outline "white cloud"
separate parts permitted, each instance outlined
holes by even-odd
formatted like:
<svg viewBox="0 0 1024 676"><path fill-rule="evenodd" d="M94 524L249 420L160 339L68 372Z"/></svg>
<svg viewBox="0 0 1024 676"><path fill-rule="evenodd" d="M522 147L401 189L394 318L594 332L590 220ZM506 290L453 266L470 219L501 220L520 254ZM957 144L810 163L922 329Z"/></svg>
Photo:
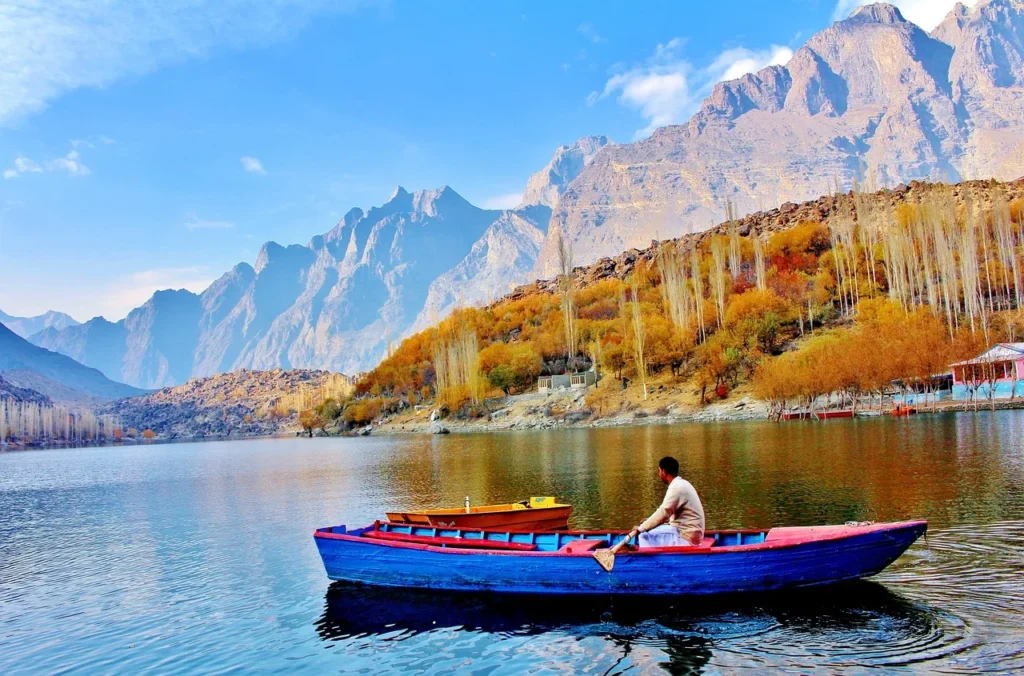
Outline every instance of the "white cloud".
<svg viewBox="0 0 1024 676"><path fill-rule="evenodd" d="M616 73L609 78L602 92L593 91L586 99L589 106L616 93L619 102L640 112L648 122L647 127L636 132L638 137L649 135L656 128L685 121L696 109L715 84L723 80L735 79L747 73L755 72L769 65L785 64L792 56L792 51L787 47L776 45L764 50L752 50L741 47L725 50L703 68L696 68L690 61L683 59L680 53L684 43L682 39L676 38L666 43L657 45L655 52L645 63Z"/></svg>
<svg viewBox="0 0 1024 676"><path fill-rule="evenodd" d="M954 7L958 0L887 0L892 4L899 8L905 19L914 23L926 31L930 31L935 28ZM855 8L873 3L874 0L838 0L833 15L834 20L846 19ZM979 0L959 0L969 7L975 6Z"/></svg>
<svg viewBox="0 0 1024 676"><path fill-rule="evenodd" d="M605 38L598 33L592 24L588 23L584 23L579 26L577 31L593 43L597 44L605 41Z"/></svg>
<svg viewBox="0 0 1024 676"><path fill-rule="evenodd" d="M235 223L231 221L221 220L214 220L202 219L191 214L186 220L184 224L185 228L191 231L206 230L231 229L235 228Z"/></svg>
<svg viewBox="0 0 1024 676"><path fill-rule="evenodd" d="M244 156L240 158L241 165L246 172L261 175L266 175L267 173L260 160L257 158L250 156Z"/></svg>
<svg viewBox="0 0 1024 676"><path fill-rule="evenodd" d="M769 65L785 65L793 57L793 51L789 47L776 45L772 45L768 50L755 51L740 47L727 50L721 53L706 70L711 79L717 81L726 81L736 79L748 73L754 73Z"/></svg>
<svg viewBox="0 0 1024 676"><path fill-rule="evenodd" d="M237 50L254 45L267 44L293 35L316 12L350 11L364 4L375 4L375 0L164 0L158 3L144 3L133 0L31 0L0 3L0 124L11 124L26 115L39 110L67 91L85 87L104 87L124 77L144 75L164 65L204 57L219 50Z"/></svg>
<svg viewBox="0 0 1024 676"><path fill-rule="evenodd" d="M80 176L84 176L91 173L90 169L80 162L79 154L76 150L72 150L66 156L52 160L47 165L50 170L60 170L65 171L72 175Z"/></svg>
<svg viewBox="0 0 1024 676"><path fill-rule="evenodd" d="M74 149L83 148L89 149L94 148L98 145L109 145L114 143L114 140L104 135L100 135L96 136L92 136L82 139L71 139L69 142Z"/></svg>
<svg viewBox="0 0 1024 676"><path fill-rule="evenodd" d="M486 209L511 209L519 205L522 201L522 192L511 193L491 196L484 199L482 205Z"/></svg>
<svg viewBox="0 0 1024 676"><path fill-rule="evenodd" d="M41 164L27 157L19 156L15 159L11 168L6 169L3 173L4 179L11 179L27 173L37 173L57 171L62 171L74 176L85 176L90 174L91 170L82 163L78 150L71 150L64 156L53 159Z"/></svg>

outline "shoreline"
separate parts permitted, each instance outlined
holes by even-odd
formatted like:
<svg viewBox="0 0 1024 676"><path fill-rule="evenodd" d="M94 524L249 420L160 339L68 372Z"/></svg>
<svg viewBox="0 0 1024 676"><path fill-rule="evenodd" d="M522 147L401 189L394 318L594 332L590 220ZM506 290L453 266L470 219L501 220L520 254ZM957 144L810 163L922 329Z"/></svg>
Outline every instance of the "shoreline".
<svg viewBox="0 0 1024 676"><path fill-rule="evenodd" d="M761 421L783 423L823 423L829 420L812 420L776 421L768 417L766 403L746 397L736 402L714 402L698 410L673 411L663 414L634 410L608 416L577 418L570 414L556 415L532 414L513 417L499 415L497 419L458 420L394 419L364 427L344 432L315 432L312 438L350 438L364 436L389 436L455 434L480 434L561 429L637 428L664 425ZM33 450L51 450L222 441L307 438L306 431L294 429L264 434L230 434L226 435L141 439L127 439L115 442L73 444L64 442L30 443L8 442L0 445L0 453ZM1011 401L979 402L976 408L972 402L945 402L918 410L917 415L952 413L976 413L1024 409L1024 398ZM860 408L854 419L865 419L889 416L889 408L879 412L876 406Z"/></svg>
<svg viewBox="0 0 1024 676"><path fill-rule="evenodd" d="M582 415L583 411L570 411L560 415L551 414L547 407L531 407L537 410L515 414L503 413L513 406L491 413L491 419L465 420L394 419L372 426L371 435L392 436L412 434L470 434L546 430L551 429L577 429L623 427L637 427L691 423L736 422L767 419L767 406L761 402L745 397L736 402L716 402L697 410L670 410L664 413L633 410L607 416Z"/></svg>
<svg viewBox="0 0 1024 676"><path fill-rule="evenodd" d="M522 417L510 420L440 420L432 422L428 420L393 420L372 426L371 436L386 436L450 434L477 434L558 429L588 429L642 427L646 426L703 423L723 423L757 421L774 422L778 424L802 422L807 423L825 423L831 420L810 420L776 421L767 416L768 407L765 403L744 398L738 405L716 402L696 411L673 412L663 415L633 411L613 416L568 420L563 417ZM953 413L978 413L1024 409L1024 399L991 403L980 401L976 408L972 402L946 402L920 409L913 416ZM873 407L864 407L853 419L872 419L882 417L893 417L888 408L881 411ZM354 432L347 434L326 436L361 436Z"/></svg>

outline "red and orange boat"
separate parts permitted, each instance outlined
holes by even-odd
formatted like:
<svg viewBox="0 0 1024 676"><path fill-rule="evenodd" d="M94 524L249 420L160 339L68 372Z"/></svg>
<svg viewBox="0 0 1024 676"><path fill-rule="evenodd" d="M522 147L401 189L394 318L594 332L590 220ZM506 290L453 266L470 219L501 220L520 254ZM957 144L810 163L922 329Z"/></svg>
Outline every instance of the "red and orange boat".
<svg viewBox="0 0 1024 676"><path fill-rule="evenodd" d="M568 519L572 510L572 505L558 503L555 497L532 497L526 500L515 503L471 507L468 500L464 508L456 508L408 511L404 512L387 512L389 522L417 525L442 527L496 529L507 531L562 530L568 528Z"/></svg>

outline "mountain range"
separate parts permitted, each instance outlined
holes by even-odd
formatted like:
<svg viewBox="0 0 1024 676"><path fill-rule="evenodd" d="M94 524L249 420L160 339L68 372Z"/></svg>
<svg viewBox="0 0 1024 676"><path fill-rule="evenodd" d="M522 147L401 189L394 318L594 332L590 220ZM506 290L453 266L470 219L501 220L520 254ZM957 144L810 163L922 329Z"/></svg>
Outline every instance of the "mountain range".
<svg viewBox="0 0 1024 676"><path fill-rule="evenodd" d="M50 310L41 315L30 317L20 317L9 315L0 310L0 322L17 335L26 338L47 328L62 329L80 324L75 319L64 313Z"/></svg>
<svg viewBox="0 0 1024 676"><path fill-rule="evenodd" d="M72 403L92 403L144 394L142 390L108 379L97 369L88 367L64 355L33 345L7 328L4 324L0 324L0 373L8 385L34 391L54 400Z"/></svg>
<svg viewBox="0 0 1024 676"><path fill-rule="evenodd" d="M481 303L507 293L512 286L556 273L558 237L570 242L580 265L664 238L704 229L724 216L728 199L743 212L786 201L801 202L857 180L891 185L916 179L956 181L968 178L1017 178L1024 155L1024 0L982 0L971 10L959 4L931 34L906 21L895 6L869 5L811 37L785 66L772 66L716 86L688 123L657 129L649 138L621 145L596 135L557 149L548 165L528 179L521 205L500 212L476 208L448 187L411 193L399 187L380 207L350 210L333 229L303 245L264 244L254 266L241 262L200 294L163 290L115 324L98 317L80 325L51 326L31 335L31 341L99 369L110 378L151 389L238 368L323 368L355 373L373 366L395 340L435 322L456 305Z"/></svg>
<svg viewBox="0 0 1024 676"><path fill-rule="evenodd" d="M557 270L556 240L559 233L572 242L577 259L586 262L629 248L646 246L653 239L703 229L724 217L729 199L744 213L787 201L800 202L828 192L835 183L848 188L855 179L891 186L914 179L954 182L969 178L1016 179L1024 171L1024 3L1019 0L982 0L972 10L959 3L931 34L908 22L893 5L877 4L858 8L849 17L812 36L784 66L772 66L717 85L688 123L658 129L646 140L606 148L572 181L555 210L533 276L549 277Z"/></svg>

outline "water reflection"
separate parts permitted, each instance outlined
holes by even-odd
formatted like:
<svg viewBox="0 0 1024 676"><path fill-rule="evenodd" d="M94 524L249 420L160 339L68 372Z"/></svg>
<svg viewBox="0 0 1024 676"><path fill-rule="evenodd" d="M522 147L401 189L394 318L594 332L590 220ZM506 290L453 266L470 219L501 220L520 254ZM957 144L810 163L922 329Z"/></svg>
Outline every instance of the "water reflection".
<svg viewBox="0 0 1024 676"><path fill-rule="evenodd" d="M420 639L417 646L428 651L433 642L449 642L452 631L488 634L494 641L519 636L567 637L576 640L598 638L604 659L614 657L618 669L625 669L637 649L660 652L659 663L671 673L699 673L713 658L731 666L777 667L807 658L809 664L835 667L896 666L958 653L969 648L962 621L925 604L915 603L876 582L861 581L827 588L741 597L693 600L660 598L632 599L601 597L558 599L543 597L437 593L428 591L378 589L335 582L326 593L323 614L316 623L317 634L330 645L370 640L398 642ZM528 655L520 667L529 667Z"/></svg>
<svg viewBox="0 0 1024 676"><path fill-rule="evenodd" d="M0 454L0 673L151 671L294 671L570 673L781 671L811 673L1024 671L1024 411L963 415L779 424L751 423L438 437L291 439ZM390 508L459 505L466 494L476 502L504 502L536 494L556 495L573 502L577 527L629 527L651 510L664 493L653 466L665 452L675 453L703 496L711 527L794 525L924 517L931 521L927 541L920 542L872 583L779 597L718 601L530 600L414 595L330 586L310 533L323 524L366 524Z"/></svg>
<svg viewBox="0 0 1024 676"><path fill-rule="evenodd" d="M1024 473L1024 416L1009 411L972 415L938 415L907 419L883 419L775 424L766 422L666 426L635 429L566 430L494 435L465 435L397 440L404 452L384 458L372 479L397 507L405 509L458 505L467 494L476 502L507 502L535 494L553 494L575 505L573 527L628 527L643 518L664 492L654 470L659 457L670 452L680 458L682 473L700 490L710 529L832 523L848 520L895 520L927 517L934 527L963 522L1020 518L1022 500L1019 484L1011 479Z"/></svg>

